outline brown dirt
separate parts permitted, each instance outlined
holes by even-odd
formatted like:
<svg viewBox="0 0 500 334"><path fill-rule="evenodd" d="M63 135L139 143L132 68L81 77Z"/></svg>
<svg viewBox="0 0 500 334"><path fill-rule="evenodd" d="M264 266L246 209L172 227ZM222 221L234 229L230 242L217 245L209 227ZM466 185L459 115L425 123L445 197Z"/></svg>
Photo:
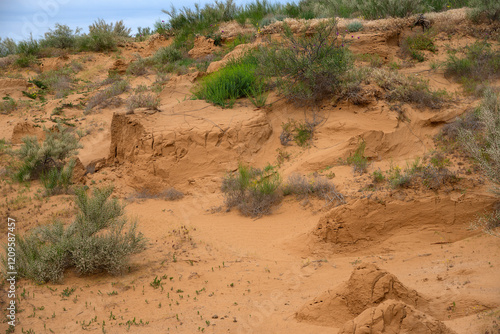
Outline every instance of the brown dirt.
<svg viewBox="0 0 500 334"><path fill-rule="evenodd" d="M447 155L459 180L430 191L422 183L403 190L373 183L372 172L398 166L402 168L438 148L432 139L444 125L479 103L477 99L463 94L461 85L445 77L442 69L431 70L430 63L447 59L446 45L463 46L476 40L477 27L464 23L465 9L429 15L440 32L436 36L437 53L427 54L429 61L406 67L408 60L402 58L399 45L404 37L418 33L407 28L409 19L394 19L363 22L366 29L349 37L353 52L379 54L384 64L401 63L401 73L427 79L432 89L444 89L453 94L453 101L436 110L404 104L407 121L402 123L375 83L365 83L361 105L351 100L327 101L314 112L293 106L272 91L266 108L257 109L246 99L237 100L234 109L222 109L190 96L201 74L193 69L185 76L172 75L157 94L161 102L157 111L139 109L129 116L125 105L107 107L84 115L79 102L85 103L100 87L82 85L64 100L48 95L46 103L32 102L20 93L31 86L26 80L36 74L33 69L21 71L13 67L0 74L0 99L8 95L27 104L8 114L0 114L0 136L18 148L23 135L42 135L41 128L53 126L51 112L58 105L73 103L62 114L82 137L76 178L89 187L115 185L114 196L127 203L126 213L138 222L138 228L148 239L147 249L131 258L129 271L120 277L103 274L80 277L68 269L62 284L37 285L25 279L18 281L20 330L42 333L81 333L90 331L149 333L368 333L368 325L375 333L498 333L500 293L500 239L468 228L475 216L491 210L498 200L489 191L491 184L458 152ZM347 201L337 208L318 200L297 200L289 196L268 216L257 219L244 217L234 210L226 213L220 186L225 173L236 169L239 161L258 167L276 163L279 152L289 154L278 169L284 180L293 173L328 176ZM76 215L72 195L42 196L43 187L35 180L28 186L12 182L6 175L10 156L1 152L0 216L17 218L16 233L23 234L34 227L58 219L67 224ZM60 62L81 61L83 68L76 77L96 83L103 81L117 61L115 54L83 53L69 55ZM280 136L284 121L321 119L309 146L281 145ZM146 57L173 41L156 34L148 41L120 46L120 70L139 56ZM369 159L368 173L360 175L341 162L354 153L362 139L366 144L365 154ZM151 88L157 79L152 70L142 77L126 76L133 88L119 97L126 100L140 84ZM255 30L232 23L219 26L224 40ZM180 200L166 201L153 195L173 186L186 195ZM219 69L229 57L237 57L252 44L239 46L221 61L210 65L209 72ZM262 30L258 41L280 30L278 22ZM43 71L59 66L57 58L46 58ZM5 308L7 286L1 286L0 307ZM292 27L299 30L305 22L290 20ZM70 297L60 295L65 288L76 289ZM150 285L155 278L162 279L161 289ZM141 191L149 189L152 198L141 198ZM0 235L6 235L6 224L0 224ZM341 19L338 26L343 27L349 22ZM321 21L310 21L312 28Z"/></svg>

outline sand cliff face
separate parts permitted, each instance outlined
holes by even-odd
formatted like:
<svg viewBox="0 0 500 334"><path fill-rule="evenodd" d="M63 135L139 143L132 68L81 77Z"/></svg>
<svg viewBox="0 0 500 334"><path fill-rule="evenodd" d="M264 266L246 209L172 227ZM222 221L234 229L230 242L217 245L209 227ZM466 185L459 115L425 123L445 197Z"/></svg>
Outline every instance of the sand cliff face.
<svg viewBox="0 0 500 334"><path fill-rule="evenodd" d="M249 109L236 115L211 107L202 111L194 112L185 115L160 112L153 115L142 116L114 114L111 124L111 140L108 163L129 163L132 167L130 176L144 172L151 177L151 182L145 181L144 187L151 187L154 182L166 184L185 186L191 180L217 175L236 168L238 161L245 162L260 151L273 132L265 113L261 111L254 111ZM194 102L185 103L193 108L202 104Z"/></svg>

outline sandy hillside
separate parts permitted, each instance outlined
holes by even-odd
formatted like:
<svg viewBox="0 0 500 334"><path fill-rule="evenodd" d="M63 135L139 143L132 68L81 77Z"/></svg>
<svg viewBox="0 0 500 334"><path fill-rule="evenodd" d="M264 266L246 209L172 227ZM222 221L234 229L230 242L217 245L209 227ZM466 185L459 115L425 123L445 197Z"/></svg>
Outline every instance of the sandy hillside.
<svg viewBox="0 0 500 334"><path fill-rule="evenodd" d="M435 109L404 102L402 115L384 97L387 92L374 82L364 83L360 104L349 98L325 101L314 114L288 103L272 91L264 108L257 108L247 99L239 99L232 109L223 109L201 100L191 99L193 89L204 75L193 68L186 74L173 74L161 82L152 71L137 77L124 72L138 56L147 57L173 40L157 37L144 42L131 42L110 53L79 53L42 60L43 67L20 71L12 66L0 76L0 98L8 96L27 104L7 114L0 114L0 137L19 149L23 136L34 135L43 140L42 126L53 126L52 118L63 118L81 132L77 183L91 187L114 184L114 195L126 204L126 214L137 221L139 230L148 238L146 250L131 257L129 271L119 277L103 273L83 277L68 269L61 284L36 284L24 278L18 282L19 303L17 332L42 333L199 333L373 333L433 333L500 333L500 238L468 228L476 216L493 210L498 202L486 177L459 153L448 153L449 169L457 178L430 189L421 182L409 188L396 189L373 181L373 171L405 167L417 158L429 158L438 147L434 139L443 126L479 103L479 98L463 93L462 86L431 65L446 60L448 46L461 47L480 39L490 26L454 25L465 17L463 10L431 15L434 21L436 53L425 51L427 60L414 64L401 54L402 40L420 32L418 27L410 31L406 20L367 21L365 30L347 35L353 54L377 55L382 69L398 63L398 73L428 80L431 90L446 89L452 99ZM274 163L285 181L289 175L323 176L334 184L344 201L306 200L288 196L270 214L257 218L245 217L236 210L226 211L220 185L227 172L236 170L239 162L260 168ZM34 227L58 219L68 224L75 218L73 195L40 196L43 188L37 180L26 186L12 181L5 172L11 158L1 154L0 213L5 222L9 216L17 219L17 233L25 233ZM157 111L141 108L128 112L125 104L104 106L86 114L84 106L94 94L107 86L92 85L107 79L109 70L116 71L129 81L131 89L119 95L125 101L139 85L161 87L155 91L160 101ZM49 71L73 62L81 63L78 87L63 99L48 94L46 102L33 102L21 93L33 86L26 80L41 71ZM302 147L291 141L286 147L279 141L283 122L306 119L321 119L309 144ZM343 161L354 154L360 142L366 143L365 155L369 160L368 172L361 175ZM265 41L267 36L278 36L281 27L277 23L262 31L254 44L236 47L234 56ZM172 187L184 194L183 198L170 202L154 195ZM217 51L200 40L191 56ZM235 24L221 27L228 41L242 28ZM2 285L0 307L6 308L7 285ZM370 66L370 57L356 59L356 66ZM210 66L210 71L218 70L227 59ZM55 116L53 109L63 105L64 114ZM1 224L0 235L7 235L6 225ZM340 21L342 30L348 22ZM0 322L1 331L8 325Z"/></svg>

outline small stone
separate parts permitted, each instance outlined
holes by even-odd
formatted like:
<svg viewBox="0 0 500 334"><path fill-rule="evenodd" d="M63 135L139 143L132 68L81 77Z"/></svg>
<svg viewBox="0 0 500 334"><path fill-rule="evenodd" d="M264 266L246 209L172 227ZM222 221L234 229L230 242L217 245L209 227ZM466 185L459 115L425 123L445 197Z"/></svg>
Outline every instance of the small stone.
<svg viewBox="0 0 500 334"><path fill-rule="evenodd" d="M213 314L212 319L218 319L218 315L214 315Z"/></svg>

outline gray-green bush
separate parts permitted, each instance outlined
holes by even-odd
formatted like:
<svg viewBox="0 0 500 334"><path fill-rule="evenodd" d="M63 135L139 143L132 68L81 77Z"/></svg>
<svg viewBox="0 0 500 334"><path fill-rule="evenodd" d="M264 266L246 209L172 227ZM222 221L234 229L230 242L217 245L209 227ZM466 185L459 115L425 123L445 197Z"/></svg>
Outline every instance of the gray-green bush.
<svg viewBox="0 0 500 334"><path fill-rule="evenodd" d="M66 269L74 267L78 274L90 274L104 271L114 275L122 273L127 269L129 256L142 250L146 241L142 234L136 231L136 224L129 224L124 214L123 207L117 200L110 197L114 188L94 189L91 198L82 187L76 191L76 203L78 207L78 212L75 220L67 228L60 222L55 222L51 225L41 226L29 232L24 236L16 235L16 267L19 276L31 279L38 283L53 282L61 282ZM2 255L3 272L6 273L6 258Z"/></svg>
<svg viewBox="0 0 500 334"><path fill-rule="evenodd" d="M335 20L331 20L327 23L320 25L312 36L306 35L305 29L297 38L285 24L285 31L281 42L275 42L259 49L257 56L262 66L259 70L261 75L265 76L274 81L280 93L290 101L301 105L316 104L336 91L342 76L351 66L352 61L346 46L338 36L337 26Z"/></svg>
<svg viewBox="0 0 500 334"><path fill-rule="evenodd" d="M66 128L58 123L57 129L53 131L45 129L45 139L41 145L36 137L24 137L22 146L16 153L21 160L20 165L14 175L17 180L21 182L36 178L42 173L46 173L53 168L62 168L67 160L76 154L76 152L80 145L77 138Z"/></svg>

